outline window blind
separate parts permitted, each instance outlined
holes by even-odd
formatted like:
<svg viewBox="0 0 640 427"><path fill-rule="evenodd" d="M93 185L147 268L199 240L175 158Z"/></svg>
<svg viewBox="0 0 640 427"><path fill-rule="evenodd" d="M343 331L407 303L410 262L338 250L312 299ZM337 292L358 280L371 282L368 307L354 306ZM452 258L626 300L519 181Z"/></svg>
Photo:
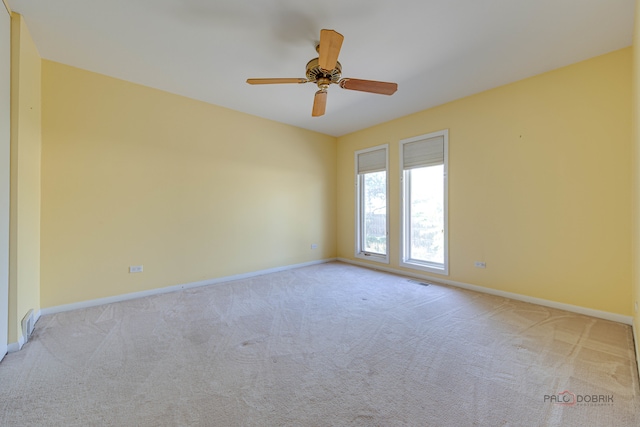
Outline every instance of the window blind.
<svg viewBox="0 0 640 427"><path fill-rule="evenodd" d="M444 164L444 136L440 136L403 144L403 169L405 170L414 168L439 165Z"/></svg>
<svg viewBox="0 0 640 427"><path fill-rule="evenodd" d="M379 149L358 154L357 162L358 166L357 174L376 172L382 171L386 170L386 149Z"/></svg>

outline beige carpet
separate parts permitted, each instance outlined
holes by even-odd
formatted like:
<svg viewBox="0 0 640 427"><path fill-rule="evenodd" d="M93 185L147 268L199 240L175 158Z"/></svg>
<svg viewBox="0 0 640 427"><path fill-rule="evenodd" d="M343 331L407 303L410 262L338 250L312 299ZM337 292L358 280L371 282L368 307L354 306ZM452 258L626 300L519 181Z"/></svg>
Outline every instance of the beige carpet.
<svg viewBox="0 0 640 427"><path fill-rule="evenodd" d="M629 326L502 298L439 285L422 286L404 278L339 263L331 263L212 286L42 317L30 342L19 352L8 355L0 365L0 426L192 426L639 426L639 387L634 361L632 334ZM574 405L560 405L549 400L567 390L560 398L569 398ZM596 395L599 403L585 403Z"/></svg>

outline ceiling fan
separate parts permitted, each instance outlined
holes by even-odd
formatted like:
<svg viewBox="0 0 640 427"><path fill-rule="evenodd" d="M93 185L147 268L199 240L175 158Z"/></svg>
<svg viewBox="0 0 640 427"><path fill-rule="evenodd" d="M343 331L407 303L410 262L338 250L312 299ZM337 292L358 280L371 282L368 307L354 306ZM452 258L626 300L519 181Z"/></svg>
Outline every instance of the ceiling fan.
<svg viewBox="0 0 640 427"><path fill-rule="evenodd" d="M253 84L316 83L319 89L315 94L312 112L313 117L321 116L325 114L327 94L327 90L330 84L337 84L344 89L388 95L395 93L397 89L396 83L346 78L341 78L342 69L341 65L337 60L344 37L336 31L323 29L320 34L320 41L316 48L319 56L308 62L306 66L306 78L267 78L247 79L247 83Z"/></svg>

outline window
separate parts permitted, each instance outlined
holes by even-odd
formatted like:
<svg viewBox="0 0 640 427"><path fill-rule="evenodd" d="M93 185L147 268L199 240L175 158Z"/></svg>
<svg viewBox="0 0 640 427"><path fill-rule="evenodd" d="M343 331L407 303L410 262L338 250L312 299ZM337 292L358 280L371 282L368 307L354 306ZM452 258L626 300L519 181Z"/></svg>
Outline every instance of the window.
<svg viewBox="0 0 640 427"><path fill-rule="evenodd" d="M448 131L445 130L401 141L400 144L402 212L401 217L401 254L400 265L444 275L448 274L447 185L448 139Z"/></svg>
<svg viewBox="0 0 640 427"><path fill-rule="evenodd" d="M375 261L388 263L388 202L387 145L355 152L356 186L356 257Z"/></svg>

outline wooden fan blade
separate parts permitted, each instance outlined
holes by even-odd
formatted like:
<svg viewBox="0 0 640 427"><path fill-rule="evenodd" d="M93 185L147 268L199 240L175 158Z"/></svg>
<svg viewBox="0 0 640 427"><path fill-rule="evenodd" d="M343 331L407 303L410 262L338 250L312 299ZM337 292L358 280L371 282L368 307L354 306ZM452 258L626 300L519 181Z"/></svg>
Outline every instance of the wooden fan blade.
<svg viewBox="0 0 640 427"><path fill-rule="evenodd" d="M387 95L391 95L397 91L398 83L393 83L367 80L344 78L339 83L340 87L346 89Z"/></svg>
<svg viewBox="0 0 640 427"><path fill-rule="evenodd" d="M316 117L324 115L326 108L327 92L321 90L316 92L314 99L314 101L312 113L312 117Z"/></svg>
<svg viewBox="0 0 640 427"><path fill-rule="evenodd" d="M320 36L320 42L318 51L319 55L319 66L323 69L329 71L333 70L336 66L341 47L344 37L339 33L333 30L322 29Z"/></svg>
<svg viewBox="0 0 640 427"><path fill-rule="evenodd" d="M252 85L259 84L273 84L296 83L306 83L309 81L305 78L259 78L255 79L247 79L247 83Z"/></svg>

